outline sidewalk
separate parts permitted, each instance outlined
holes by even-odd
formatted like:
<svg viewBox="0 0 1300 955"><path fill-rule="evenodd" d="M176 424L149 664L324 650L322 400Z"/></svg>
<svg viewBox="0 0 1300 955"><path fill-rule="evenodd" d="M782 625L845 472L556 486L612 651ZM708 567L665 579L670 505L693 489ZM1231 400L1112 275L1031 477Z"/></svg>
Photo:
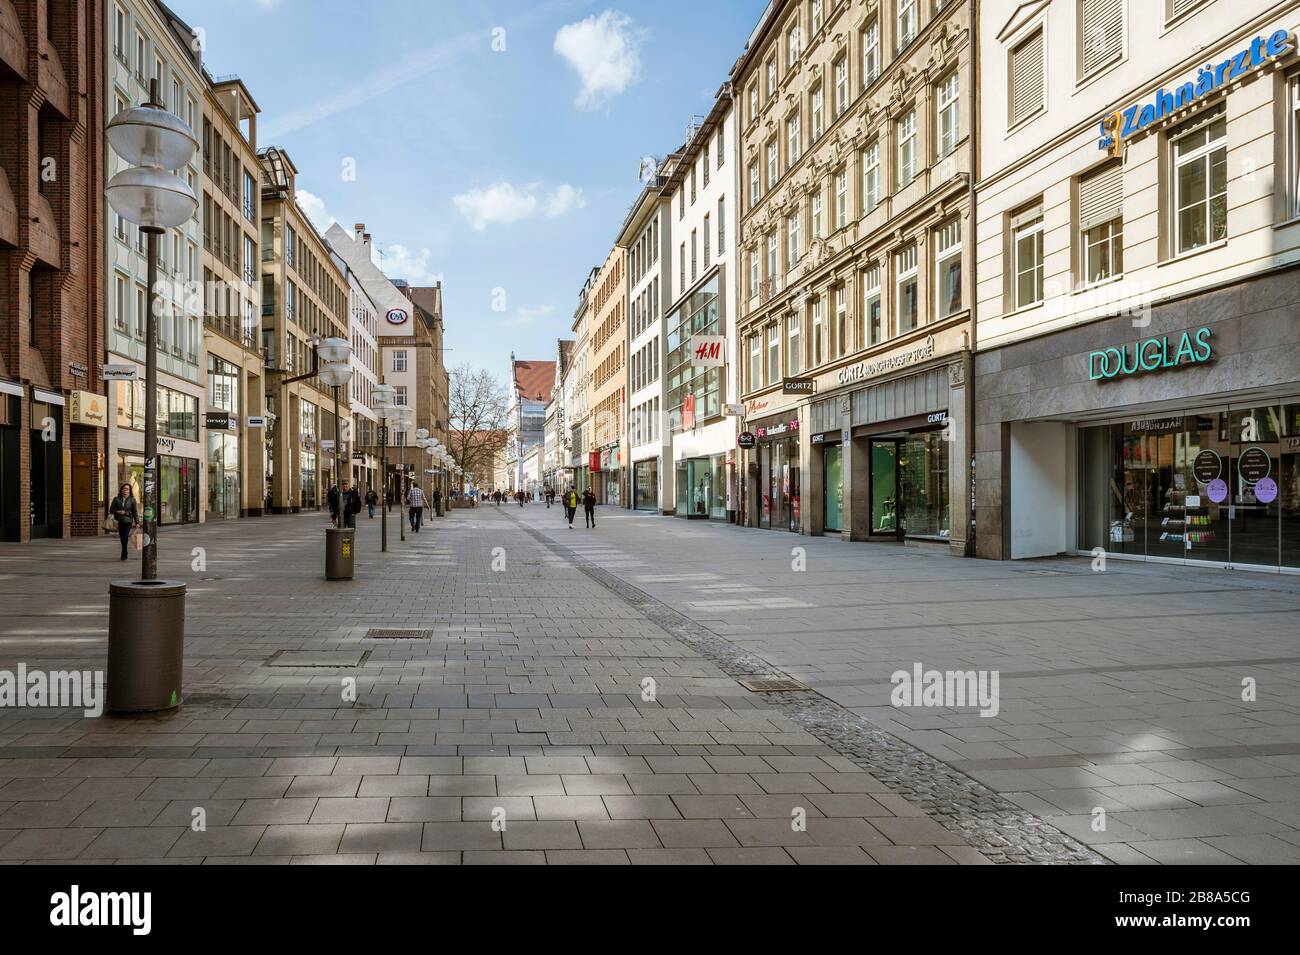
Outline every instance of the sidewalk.
<svg viewBox="0 0 1300 955"><path fill-rule="evenodd" d="M355 581L323 580L324 514L273 517L163 529L159 575L188 582L185 701L179 711L162 716L85 718L79 711L0 709L0 861L388 863L818 863L989 862L989 856L786 713L786 704L742 688L716 655L731 644L705 642L639 593L575 564L543 534L559 538L562 509L534 506L454 510L401 542L393 514L387 555L379 553L379 520L359 519ZM108 582L136 576L139 562L118 563L115 538L0 546L0 670L104 667ZM632 542L652 538L626 520L612 528L603 508L599 533ZM629 573L653 552L600 561L604 572ZM684 526L663 519L655 535L681 549ZM416 629L404 639L379 639L372 630ZM714 545L711 529L691 527L694 540ZM736 555L758 541L736 537ZM343 699L354 679L356 700Z"/></svg>
<svg viewBox="0 0 1300 955"><path fill-rule="evenodd" d="M597 531L564 531L558 517L536 508L510 514L602 575L616 578L750 657L750 666L807 682L822 703L782 708L841 752L861 752L858 763L936 816L972 834L973 842L991 854L1008 804L1021 808L1119 863L1300 863L1300 577L1109 561L1103 574L1081 559L998 562L964 560L899 546L844 542L601 508ZM890 704L892 672L923 669L1000 671L1000 710L984 718L973 708L898 708ZM1243 701L1243 679L1256 681L1257 700ZM908 770L928 757L925 773Z"/></svg>

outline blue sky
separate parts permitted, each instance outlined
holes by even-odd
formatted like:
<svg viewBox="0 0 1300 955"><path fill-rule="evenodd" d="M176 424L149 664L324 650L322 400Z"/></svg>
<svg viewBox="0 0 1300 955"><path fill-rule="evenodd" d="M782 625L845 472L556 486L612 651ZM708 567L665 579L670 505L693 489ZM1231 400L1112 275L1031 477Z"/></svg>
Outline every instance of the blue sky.
<svg viewBox="0 0 1300 955"><path fill-rule="evenodd" d="M169 0L169 6L205 35L205 62L212 75L239 74L260 106L259 144L286 148L298 168L299 197L319 224L365 222L384 255L377 262L389 274L422 285L441 275L444 285L449 367L467 362L505 376L510 350L520 358L553 359L556 337L567 337L580 286L590 268L602 263L629 206L639 192L638 163L643 154L663 155L681 145L691 115L705 113L766 4L764 0L672 0L613 4L562 0L367 0ZM344 176L351 159L356 178Z"/></svg>

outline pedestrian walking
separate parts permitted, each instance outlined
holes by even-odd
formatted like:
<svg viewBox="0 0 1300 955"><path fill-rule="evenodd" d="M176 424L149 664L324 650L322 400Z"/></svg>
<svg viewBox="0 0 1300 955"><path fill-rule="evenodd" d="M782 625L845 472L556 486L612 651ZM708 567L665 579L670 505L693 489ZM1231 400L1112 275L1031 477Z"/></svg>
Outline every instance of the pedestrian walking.
<svg viewBox="0 0 1300 955"><path fill-rule="evenodd" d="M571 487L566 493L563 500L565 513L569 529L571 529L578 505L578 496L575 490Z"/></svg>
<svg viewBox="0 0 1300 955"><path fill-rule="evenodd" d="M134 498L132 486L128 483L123 483L118 493L109 504L107 525L110 521L115 525L121 544L121 560L126 561L128 556L127 547L128 539L134 525L139 522L139 516L136 499Z"/></svg>
<svg viewBox="0 0 1300 955"><path fill-rule="evenodd" d="M425 498L423 492L418 484L412 484L407 494L408 516L410 526L412 531L418 533L422 522L422 514L425 503Z"/></svg>
<svg viewBox="0 0 1300 955"><path fill-rule="evenodd" d="M372 487L368 489L365 498L365 502L367 506L369 519L373 519L376 511L376 506L378 502L378 496Z"/></svg>
<svg viewBox="0 0 1300 955"><path fill-rule="evenodd" d="M442 493L440 488L435 488L432 493L433 505L435 514L441 514L442 510Z"/></svg>
<svg viewBox="0 0 1300 955"><path fill-rule="evenodd" d="M342 527L349 528L355 528L356 515L361 511L361 499L359 493L355 488L351 488L349 480L343 480L340 507L342 518Z"/></svg>
<svg viewBox="0 0 1300 955"><path fill-rule="evenodd" d="M337 485L331 485L327 493L327 501L332 523L336 526L341 526L340 519L340 494Z"/></svg>
<svg viewBox="0 0 1300 955"><path fill-rule="evenodd" d="M516 497L519 507L523 508L526 496L524 491L522 489L516 492Z"/></svg>
<svg viewBox="0 0 1300 955"><path fill-rule="evenodd" d="M587 488L582 498L584 510L584 515L586 522L586 527L595 529L595 514L596 496L591 488Z"/></svg>
<svg viewBox="0 0 1300 955"><path fill-rule="evenodd" d="M545 500L547 509L550 509L554 496L554 490L548 486L545 492Z"/></svg>

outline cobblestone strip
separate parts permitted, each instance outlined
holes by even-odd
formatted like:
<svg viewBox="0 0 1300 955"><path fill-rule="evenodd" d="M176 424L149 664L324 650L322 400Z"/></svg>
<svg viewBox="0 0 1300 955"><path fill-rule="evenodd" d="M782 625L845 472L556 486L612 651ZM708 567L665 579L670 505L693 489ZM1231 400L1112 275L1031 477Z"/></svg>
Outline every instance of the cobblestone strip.
<svg viewBox="0 0 1300 955"><path fill-rule="evenodd" d="M977 781L813 691L763 694L768 703L956 834L995 863L1060 864L1109 864L1107 859ZM789 677L756 655L709 630L692 619L511 515L511 520L553 552L614 593L676 639L698 651L734 679Z"/></svg>

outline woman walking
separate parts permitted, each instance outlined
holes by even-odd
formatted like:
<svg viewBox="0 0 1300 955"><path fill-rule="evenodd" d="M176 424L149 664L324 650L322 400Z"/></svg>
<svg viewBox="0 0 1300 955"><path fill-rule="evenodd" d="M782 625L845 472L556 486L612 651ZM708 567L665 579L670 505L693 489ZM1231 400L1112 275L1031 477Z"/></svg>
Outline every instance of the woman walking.
<svg viewBox="0 0 1300 955"><path fill-rule="evenodd" d="M585 490L582 498L584 509L584 516L586 520L586 526L589 528L595 528L595 516L596 496L590 487Z"/></svg>
<svg viewBox="0 0 1300 955"><path fill-rule="evenodd" d="M578 504L578 496L575 489L570 487L565 494L563 499L565 514L569 529L573 528L572 527Z"/></svg>
<svg viewBox="0 0 1300 955"><path fill-rule="evenodd" d="M127 545L129 536L134 525L139 522L139 516L136 500L133 494L132 486L128 483L123 483L119 489L118 495L109 503L109 517L116 521L116 525L121 545L121 551L120 560L124 561L128 558Z"/></svg>

